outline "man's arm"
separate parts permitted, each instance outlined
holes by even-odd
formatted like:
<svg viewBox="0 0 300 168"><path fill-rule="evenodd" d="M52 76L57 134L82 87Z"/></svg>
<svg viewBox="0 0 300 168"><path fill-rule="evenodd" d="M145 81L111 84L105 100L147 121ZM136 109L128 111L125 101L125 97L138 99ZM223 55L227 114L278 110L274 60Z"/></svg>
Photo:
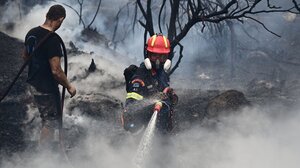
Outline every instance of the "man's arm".
<svg viewBox="0 0 300 168"><path fill-rule="evenodd" d="M60 63L61 59L59 58L61 57L55 56L51 58L50 57L49 61L52 73L56 81L67 89L71 96L72 98L76 93L76 88L72 85L70 83L67 79L67 78L62 69Z"/></svg>

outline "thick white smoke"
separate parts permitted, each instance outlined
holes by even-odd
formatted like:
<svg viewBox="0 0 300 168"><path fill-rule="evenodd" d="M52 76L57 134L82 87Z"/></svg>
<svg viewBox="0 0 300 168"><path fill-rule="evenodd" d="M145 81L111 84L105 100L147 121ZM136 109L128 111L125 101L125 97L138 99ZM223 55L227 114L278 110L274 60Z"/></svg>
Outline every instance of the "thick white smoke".
<svg viewBox="0 0 300 168"><path fill-rule="evenodd" d="M267 111L271 109L268 109L253 108L255 109L244 109L240 114L221 119L221 123L217 127L215 131L196 127L176 137L174 141L176 147L180 149L178 153L178 159L180 159L185 167L207 167L220 168L229 167L234 168L243 167L247 168L254 167L260 168L285 167L298 167L300 162L298 158L300 148L299 143L300 137L296 130L300 127L299 122L300 118L298 109L294 112L282 111L286 117L274 118L266 112L276 113L276 111Z"/></svg>
<svg viewBox="0 0 300 168"><path fill-rule="evenodd" d="M146 167L164 167L169 168L173 167L178 168L188 167L192 168L197 167L226 168L237 168L242 167L249 168L253 167L260 168L278 168L285 167L296 168L300 163L298 157L300 153L300 147L299 143L300 137L297 131L300 126L300 120L299 109L288 111L280 111L265 107L258 107L254 108L247 108L234 115L227 116L221 119L213 128L204 126L196 125L193 128L169 137L156 137L146 161ZM88 126L88 135L80 145L74 149L68 154L70 161L75 168L86 167L111 167L113 168L122 167L126 168L133 167L133 159L136 153L139 141L141 137L136 135L125 134L116 129L109 123L98 121L88 118L82 118L81 124ZM68 162L65 162L64 158L52 153L45 152L43 153L29 153L17 154L12 158L3 162L2 167L9 168L13 167L18 168L23 168L38 167L42 168L55 167L71 167Z"/></svg>

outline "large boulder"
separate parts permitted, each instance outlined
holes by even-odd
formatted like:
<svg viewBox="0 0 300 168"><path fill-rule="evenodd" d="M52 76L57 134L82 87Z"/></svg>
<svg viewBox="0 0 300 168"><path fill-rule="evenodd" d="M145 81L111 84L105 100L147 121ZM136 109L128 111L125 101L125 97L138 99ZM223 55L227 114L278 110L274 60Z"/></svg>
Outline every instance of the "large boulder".
<svg viewBox="0 0 300 168"><path fill-rule="evenodd" d="M186 129L189 129L194 123L198 123L205 117L206 111L206 107L210 99L211 99L219 94L220 92L216 90L211 90L205 91L198 89L175 89L179 99L177 106L176 105L174 109L175 115L175 129L178 131Z"/></svg>
<svg viewBox="0 0 300 168"><path fill-rule="evenodd" d="M81 112L81 114L89 116L97 120L103 120L113 122L117 122L120 116L120 113L122 110L123 105L121 101L113 97L106 95L98 93L93 94L81 95L80 95L75 98L77 99L72 99L69 105L69 110L72 111L76 110Z"/></svg>
<svg viewBox="0 0 300 168"><path fill-rule="evenodd" d="M243 93L235 90L228 90L215 97L209 101L207 106L206 109L206 114L208 118L214 118L219 116L228 114L228 113L236 111L242 108L242 107L250 105L250 103L245 97Z"/></svg>

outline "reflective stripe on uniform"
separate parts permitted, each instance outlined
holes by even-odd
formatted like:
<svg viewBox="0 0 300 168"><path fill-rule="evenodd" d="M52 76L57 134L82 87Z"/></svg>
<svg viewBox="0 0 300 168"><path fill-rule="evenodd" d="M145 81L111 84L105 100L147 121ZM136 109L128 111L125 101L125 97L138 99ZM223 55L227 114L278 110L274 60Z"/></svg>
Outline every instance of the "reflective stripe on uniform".
<svg viewBox="0 0 300 168"><path fill-rule="evenodd" d="M126 99L127 99L131 98L137 100L142 100L143 98L143 96L137 93L133 92L131 92L127 93L127 95Z"/></svg>
<svg viewBox="0 0 300 168"><path fill-rule="evenodd" d="M140 83L144 88L145 84L143 81L144 80L139 79L135 79L130 83L136 83L136 82Z"/></svg>

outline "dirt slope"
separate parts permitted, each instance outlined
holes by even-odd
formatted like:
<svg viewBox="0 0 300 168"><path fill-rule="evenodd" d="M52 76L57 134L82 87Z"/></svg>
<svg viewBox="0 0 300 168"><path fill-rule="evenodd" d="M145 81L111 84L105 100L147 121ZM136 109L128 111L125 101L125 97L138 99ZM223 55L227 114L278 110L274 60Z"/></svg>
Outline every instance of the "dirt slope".
<svg viewBox="0 0 300 168"><path fill-rule="evenodd" d="M26 87L25 82L26 76L26 72L21 75L21 76L9 94L0 105L0 151L5 153L13 151L20 149L24 146L22 126L22 122L26 119L26 93L25 95ZM0 33L0 82L0 95L2 95L9 85L17 73L23 62L20 56L21 50L23 45L21 41L10 37L1 32Z"/></svg>

